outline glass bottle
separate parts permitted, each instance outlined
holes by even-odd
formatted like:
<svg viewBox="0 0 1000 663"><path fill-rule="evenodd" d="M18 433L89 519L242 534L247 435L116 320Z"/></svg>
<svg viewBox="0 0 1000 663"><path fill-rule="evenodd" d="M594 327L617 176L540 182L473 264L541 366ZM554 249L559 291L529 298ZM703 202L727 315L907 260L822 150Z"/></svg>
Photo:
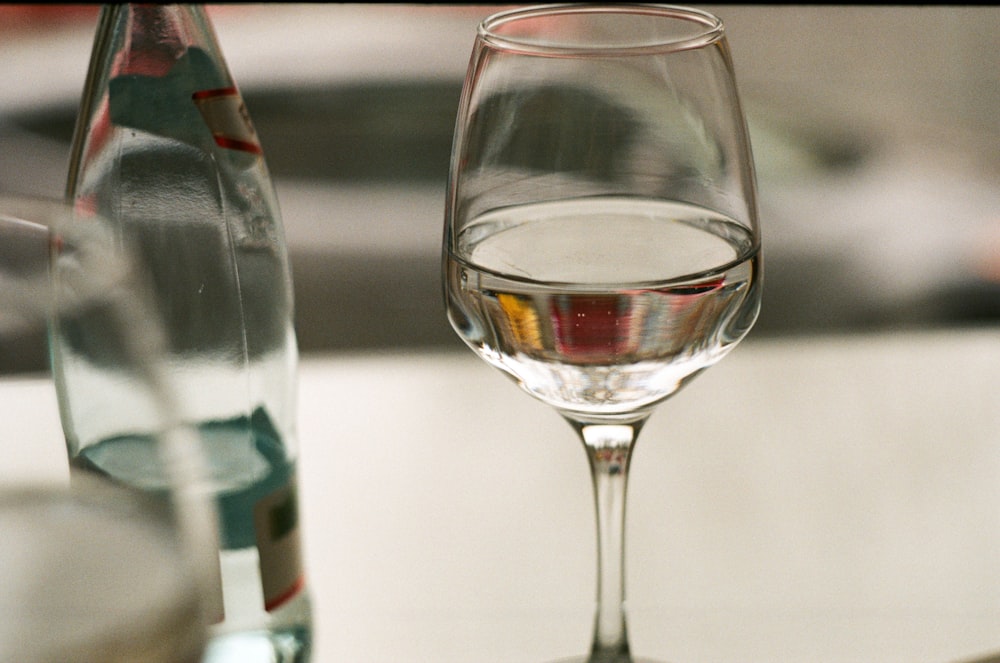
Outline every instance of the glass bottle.
<svg viewBox="0 0 1000 663"><path fill-rule="evenodd" d="M199 430L219 513L221 608L206 658L207 662L308 661L311 641L311 610L302 562L296 481L295 385L297 360L291 276L279 208L259 140L202 5L119 4L102 8L73 142L67 190L77 215L100 214L112 221L117 242L137 253L153 284L152 297L165 321L170 377L179 396L180 415ZM116 368L113 355L92 343L81 343L70 326L53 338L53 366L72 471L95 472L150 491L162 490L165 478L150 441L152 408ZM101 324L82 316L77 324Z"/></svg>

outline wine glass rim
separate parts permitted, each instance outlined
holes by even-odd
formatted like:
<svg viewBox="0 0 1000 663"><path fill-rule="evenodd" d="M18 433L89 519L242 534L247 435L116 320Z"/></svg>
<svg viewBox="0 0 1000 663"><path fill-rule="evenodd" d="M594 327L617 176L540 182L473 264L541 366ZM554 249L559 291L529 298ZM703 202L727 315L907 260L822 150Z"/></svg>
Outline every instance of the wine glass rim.
<svg viewBox="0 0 1000 663"><path fill-rule="evenodd" d="M478 26L478 35L482 41L499 50L544 56L577 56L589 54L599 54L607 56L661 54L701 48L721 40L724 34L724 24L715 14L699 9L677 5L659 4L593 4L568 3L535 5L502 11L485 18ZM499 28L520 20L573 14L578 15L595 15L604 14L648 16L672 19L689 23L693 28L688 34L658 38L648 38L605 44L586 44L506 34L500 32Z"/></svg>

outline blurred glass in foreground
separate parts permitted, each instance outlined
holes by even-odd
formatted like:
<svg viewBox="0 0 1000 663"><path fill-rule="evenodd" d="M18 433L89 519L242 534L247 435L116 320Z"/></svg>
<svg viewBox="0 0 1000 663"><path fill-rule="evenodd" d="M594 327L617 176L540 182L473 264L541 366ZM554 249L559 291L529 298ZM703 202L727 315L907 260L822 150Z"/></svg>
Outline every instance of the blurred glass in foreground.
<svg viewBox="0 0 1000 663"><path fill-rule="evenodd" d="M69 207L53 201L0 197L0 353L11 347L8 341L42 333L103 310L109 325L77 328L79 344L109 343L117 349L116 360L157 413L158 428L154 431L160 462L170 479L163 499L154 500L135 491L91 477L74 477L70 483L0 480L0 615L0 660L27 663L77 662L82 663L192 663L201 659L206 639L206 582L212 568L204 563L215 533L209 503L202 497L198 450L190 448L192 438L171 419L169 388L159 378L158 325L143 305L139 279L126 259L109 250L100 218L69 224ZM0 453L12 453L16 445L30 444L33 440L15 439L0 431ZM16 388L18 383L11 380L4 388Z"/></svg>

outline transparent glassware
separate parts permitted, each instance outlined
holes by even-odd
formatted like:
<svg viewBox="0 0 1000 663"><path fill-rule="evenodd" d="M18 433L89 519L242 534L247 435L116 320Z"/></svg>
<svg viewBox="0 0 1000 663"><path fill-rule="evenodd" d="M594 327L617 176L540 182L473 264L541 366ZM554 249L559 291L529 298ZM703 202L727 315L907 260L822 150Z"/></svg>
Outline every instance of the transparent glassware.
<svg viewBox="0 0 1000 663"><path fill-rule="evenodd" d="M443 278L448 319L459 336L483 359L564 417L582 440L592 471L598 531L598 578L596 614L589 663L631 663L627 630L623 557L626 490L629 462L639 431L657 405L727 354L749 332L759 312L762 268L752 153L723 25L716 16L691 8L644 5L552 5L508 10L485 19L478 29L458 111L447 194L443 246Z"/></svg>
<svg viewBox="0 0 1000 663"><path fill-rule="evenodd" d="M180 417L196 428L208 460L219 516L220 610L208 654L209 661L302 663L310 658L311 609L302 552L297 490L298 447L296 421L297 344L293 324L293 287L281 215L259 136L202 4L106 4L101 10L72 146L66 192L78 215L96 213L109 220L115 241L133 250L152 281L150 299L164 322L166 369L178 395ZM156 492L163 478L148 470L152 449L143 433L149 424L149 409L105 355L105 348L75 344L71 333L56 337L53 371L63 407L68 452L74 470L109 475L122 482Z"/></svg>
<svg viewBox="0 0 1000 663"><path fill-rule="evenodd" d="M75 224L70 207L58 201L0 195L0 355L4 360L0 377L6 390L19 387L15 353L31 344L45 346L48 333L65 322L104 312L107 326L78 327L77 343L100 343L109 350L136 392L142 393L156 413L155 439L167 485L158 500L96 477L75 477L68 483L53 479L55 473L41 472L38 479L4 477L0 482L0 583L5 588L0 600L0 659L36 663L67 660L101 663L194 663L201 660L207 641L208 605L216 538L214 510L204 491L204 465L194 436L174 418L172 391L162 372L159 318L146 306L143 280L127 258L108 243L107 228L98 216ZM0 432L0 454L32 454L24 445L39 442ZM24 413L28 427L38 413Z"/></svg>

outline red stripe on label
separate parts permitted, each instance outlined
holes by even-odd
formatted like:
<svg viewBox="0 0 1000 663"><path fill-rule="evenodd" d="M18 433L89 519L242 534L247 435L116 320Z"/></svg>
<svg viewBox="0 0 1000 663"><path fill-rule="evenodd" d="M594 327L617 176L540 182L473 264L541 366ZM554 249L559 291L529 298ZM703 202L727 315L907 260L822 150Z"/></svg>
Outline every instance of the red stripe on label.
<svg viewBox="0 0 1000 663"><path fill-rule="evenodd" d="M214 139L217 145L224 148L233 149L248 152L259 155L263 154L262 148L258 145L254 143L239 140L215 134Z"/></svg>
<svg viewBox="0 0 1000 663"><path fill-rule="evenodd" d="M290 588L270 601L265 603L265 610L270 612L279 607L293 598L305 587L305 579L304 575L300 575Z"/></svg>
<svg viewBox="0 0 1000 663"><path fill-rule="evenodd" d="M198 91L192 94L192 99L197 100L223 96L238 96L239 93L236 87L229 87L225 88Z"/></svg>

